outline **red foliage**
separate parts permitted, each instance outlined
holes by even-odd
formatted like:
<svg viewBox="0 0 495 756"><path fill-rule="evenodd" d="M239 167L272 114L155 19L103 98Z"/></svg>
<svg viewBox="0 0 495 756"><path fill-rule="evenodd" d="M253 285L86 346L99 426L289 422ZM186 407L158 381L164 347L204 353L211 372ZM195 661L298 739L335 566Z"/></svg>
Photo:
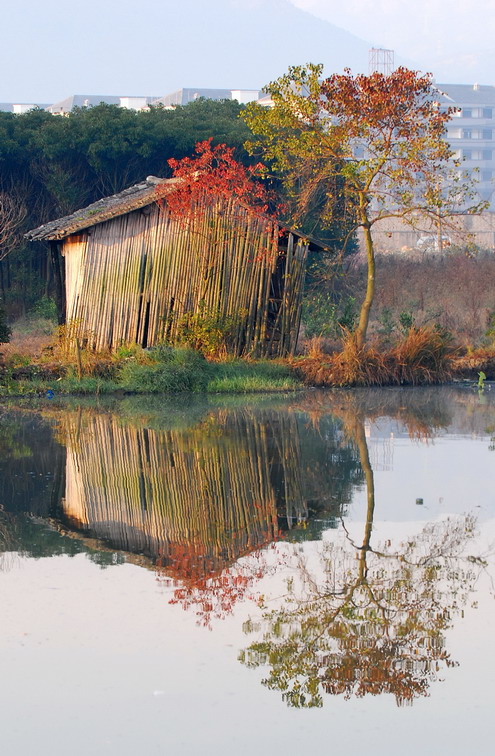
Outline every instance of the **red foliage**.
<svg viewBox="0 0 495 756"><path fill-rule="evenodd" d="M174 191L167 195L166 204L170 213L178 219L187 217L193 208L197 210L220 200L230 201L235 196L248 209L258 213L267 213L270 204L274 199L272 195L258 179L265 168L261 163L246 168L233 157L234 149L223 144L212 146L212 138L197 143L195 150L198 156L179 160L169 158L168 162L173 171L173 177L181 180Z"/></svg>
<svg viewBox="0 0 495 756"><path fill-rule="evenodd" d="M198 625L211 629L212 620L224 619L233 613L234 607L239 601L248 600L257 603L262 599L255 589L256 583L276 568L277 564L269 568L267 561L267 549L276 549L276 540L266 545L264 549L258 549L245 555L248 559L229 565L221 558L206 554L204 548L197 544L171 544L166 558L163 559L163 565L157 565L157 579L163 585L174 590L169 602L172 605L179 605L184 611L195 610Z"/></svg>

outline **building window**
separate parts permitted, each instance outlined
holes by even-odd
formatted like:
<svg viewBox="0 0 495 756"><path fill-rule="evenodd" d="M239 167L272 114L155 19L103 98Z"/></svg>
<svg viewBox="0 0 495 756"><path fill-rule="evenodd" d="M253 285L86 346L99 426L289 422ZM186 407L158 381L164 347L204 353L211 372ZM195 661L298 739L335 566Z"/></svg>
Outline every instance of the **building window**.
<svg viewBox="0 0 495 756"><path fill-rule="evenodd" d="M472 151L470 150L463 150L463 158L467 160L471 160L472 158Z"/></svg>
<svg viewBox="0 0 495 756"><path fill-rule="evenodd" d="M483 117L491 119L492 117L492 108L483 108Z"/></svg>
<svg viewBox="0 0 495 756"><path fill-rule="evenodd" d="M472 137L472 130L470 129L463 129L462 132L462 138L465 139L471 139Z"/></svg>
<svg viewBox="0 0 495 756"><path fill-rule="evenodd" d="M492 130L490 129L483 129L482 132L482 138L485 140L491 140L492 138Z"/></svg>
<svg viewBox="0 0 495 756"><path fill-rule="evenodd" d="M470 109L464 109L463 107L462 112L462 117L469 118L473 117L472 116L472 110Z"/></svg>
<svg viewBox="0 0 495 756"><path fill-rule="evenodd" d="M491 160L492 158L492 150L483 150L482 153L482 159L485 160Z"/></svg>

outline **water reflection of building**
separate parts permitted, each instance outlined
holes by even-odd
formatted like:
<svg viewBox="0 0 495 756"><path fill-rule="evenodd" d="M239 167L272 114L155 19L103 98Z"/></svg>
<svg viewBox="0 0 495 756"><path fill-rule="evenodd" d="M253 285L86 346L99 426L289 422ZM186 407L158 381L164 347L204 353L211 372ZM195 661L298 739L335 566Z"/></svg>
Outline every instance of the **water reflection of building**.
<svg viewBox="0 0 495 756"><path fill-rule="evenodd" d="M288 528L301 523L306 527L311 513L323 507L335 517L341 512L342 490L350 495L352 475L359 477L358 463L348 446L343 457L335 439L324 442L320 435L310 431L294 412L263 412L218 410L191 428L160 430L124 423L116 415L94 412L65 414L60 427L63 441L67 449L66 486L63 508L63 518L72 528L104 541L113 548L144 554L160 565L189 575L192 561L198 574L217 572L240 557L275 540L281 526ZM314 452L302 450L301 435L306 432L313 443ZM347 468L340 468L345 455L349 457ZM351 479L346 479L351 459Z"/></svg>
<svg viewBox="0 0 495 756"><path fill-rule="evenodd" d="M233 443L225 429L201 426L188 431L166 430L162 431L122 424L115 415L89 413L78 429L75 416L65 420L67 451L67 476L64 515L75 528L84 530L120 549L141 553L165 563L177 557L187 561L188 556L202 563L206 571L216 571L240 556L276 538L278 530L274 492L269 479L270 472L262 429L254 427L244 449Z"/></svg>

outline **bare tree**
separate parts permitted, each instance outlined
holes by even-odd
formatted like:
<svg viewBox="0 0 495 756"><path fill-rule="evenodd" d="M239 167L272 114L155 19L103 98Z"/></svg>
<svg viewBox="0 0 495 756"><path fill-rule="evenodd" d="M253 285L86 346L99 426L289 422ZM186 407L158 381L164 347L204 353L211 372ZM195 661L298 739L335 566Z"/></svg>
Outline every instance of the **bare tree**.
<svg viewBox="0 0 495 756"><path fill-rule="evenodd" d="M0 190L0 260L3 260L16 246L19 242L20 238L20 227L27 214L26 206L14 193Z"/></svg>

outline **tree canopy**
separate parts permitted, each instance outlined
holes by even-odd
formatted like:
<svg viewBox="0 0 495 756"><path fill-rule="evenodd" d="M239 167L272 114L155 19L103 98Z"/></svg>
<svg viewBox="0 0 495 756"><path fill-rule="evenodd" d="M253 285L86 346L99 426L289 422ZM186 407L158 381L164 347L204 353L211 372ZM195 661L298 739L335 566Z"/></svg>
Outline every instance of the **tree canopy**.
<svg viewBox="0 0 495 756"><path fill-rule="evenodd" d="M367 289L355 335L359 347L364 343L375 290L375 256L372 232L374 225L385 218L398 217L414 224L419 217L427 216L435 221L464 212L475 212L481 208L473 198L471 185L464 181L449 145L445 140L445 125L452 116L453 109L442 107L431 77L401 67L387 76L380 73L353 76L350 71L322 78L323 66L311 64L289 68L288 73L266 87L274 106L267 109L253 102L247 108L243 117L254 135L246 144L248 151L268 162L280 176L291 198L296 223L317 211L323 224L330 225L338 220L343 244L352 232L361 227L365 242L368 266Z"/></svg>

